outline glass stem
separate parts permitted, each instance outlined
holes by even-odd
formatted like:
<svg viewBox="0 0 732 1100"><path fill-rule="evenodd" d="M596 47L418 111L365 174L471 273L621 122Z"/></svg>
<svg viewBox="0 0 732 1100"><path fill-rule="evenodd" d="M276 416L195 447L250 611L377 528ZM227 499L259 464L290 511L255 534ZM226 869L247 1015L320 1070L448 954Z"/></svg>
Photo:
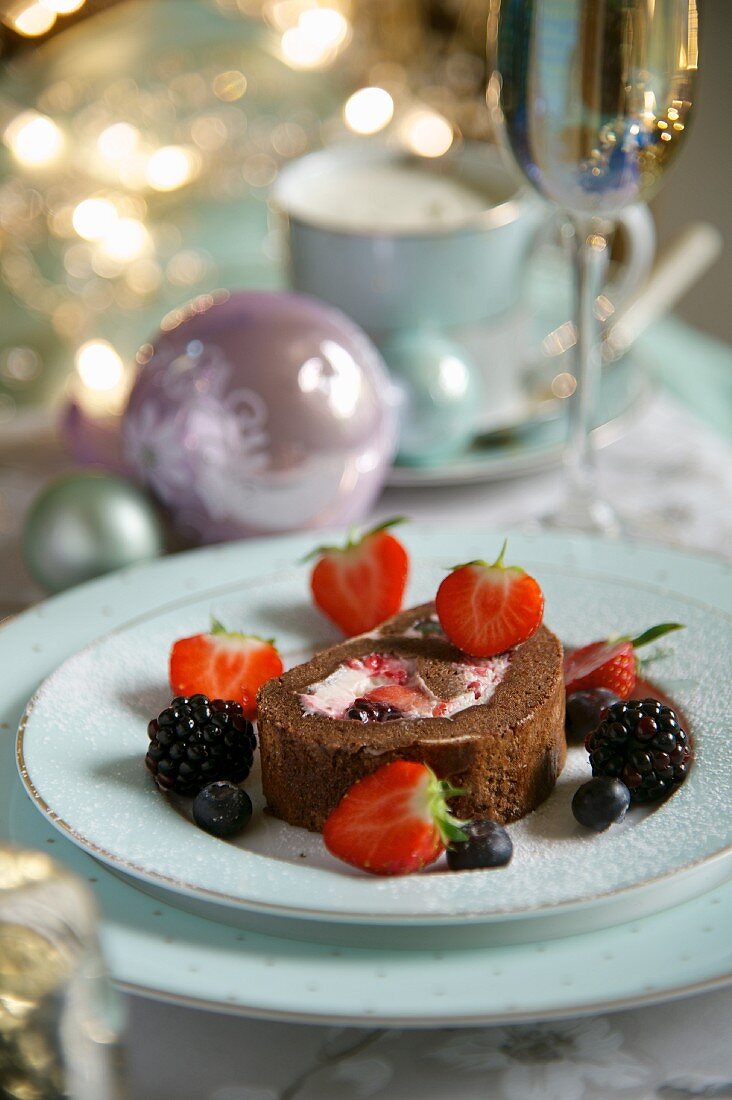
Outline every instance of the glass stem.
<svg viewBox="0 0 732 1100"><path fill-rule="evenodd" d="M573 230L573 258L575 282L575 315L577 320L576 365L575 371L577 388L569 407L569 428L565 456L567 487L567 507L581 519L580 527L610 530L616 525L610 507L597 499L594 457L590 434L593 416L597 408L600 381L602 325L596 314L596 300L605 284L609 262L611 225L595 220L571 215Z"/></svg>

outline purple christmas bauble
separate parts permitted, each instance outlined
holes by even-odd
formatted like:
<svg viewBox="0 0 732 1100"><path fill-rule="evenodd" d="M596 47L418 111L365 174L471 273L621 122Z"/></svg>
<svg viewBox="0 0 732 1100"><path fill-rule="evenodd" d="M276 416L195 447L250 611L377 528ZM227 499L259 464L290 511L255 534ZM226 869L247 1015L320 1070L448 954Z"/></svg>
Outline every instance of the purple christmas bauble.
<svg viewBox="0 0 732 1100"><path fill-rule="evenodd" d="M396 447L397 427L393 392L383 360L363 332L341 313L311 298L287 293L243 292L199 298L169 317L156 341L139 352L141 368L123 418L122 439L125 462L169 510L179 529L203 542L356 522L369 510L381 487Z"/></svg>

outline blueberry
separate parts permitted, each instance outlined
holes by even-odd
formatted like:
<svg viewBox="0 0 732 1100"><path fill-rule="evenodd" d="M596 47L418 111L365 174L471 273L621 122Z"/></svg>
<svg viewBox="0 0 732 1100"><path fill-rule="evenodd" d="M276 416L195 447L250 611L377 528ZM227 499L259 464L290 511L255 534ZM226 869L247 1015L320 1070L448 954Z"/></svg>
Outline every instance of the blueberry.
<svg viewBox="0 0 732 1100"><path fill-rule="evenodd" d="M192 807L194 821L199 827L217 837L228 837L242 830L250 820L253 809L251 800L245 791L228 781L215 781L204 787L193 800Z"/></svg>
<svg viewBox="0 0 732 1100"><path fill-rule="evenodd" d="M513 852L513 845L510 837L505 828L492 820L486 819L469 822L461 827L468 838L466 842L453 842L447 851L447 861L450 870L472 870L505 866L510 862Z"/></svg>
<svg viewBox="0 0 732 1100"><path fill-rule="evenodd" d="M579 823L597 832L604 831L613 824L622 821L630 804L631 795L627 785L619 779L607 775L591 779L578 788L572 800L572 812Z"/></svg>
<svg viewBox="0 0 732 1100"><path fill-rule="evenodd" d="M608 707L619 701L619 697L609 689L598 688L572 693L567 697L565 726L567 737L574 741L582 741L587 735L598 727L603 718Z"/></svg>

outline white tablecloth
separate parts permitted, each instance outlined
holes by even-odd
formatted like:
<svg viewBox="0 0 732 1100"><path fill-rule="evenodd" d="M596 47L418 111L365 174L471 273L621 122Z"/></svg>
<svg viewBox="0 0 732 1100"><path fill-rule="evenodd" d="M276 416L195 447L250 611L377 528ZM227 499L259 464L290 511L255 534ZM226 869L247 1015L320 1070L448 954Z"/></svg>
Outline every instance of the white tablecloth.
<svg viewBox="0 0 732 1100"><path fill-rule="evenodd" d="M705 1097L732 1097L732 988L649 1008L566 1022L453 1031L343 1030L248 1021L130 998L127 1045L133 1100L300 1100L430 1100L450 1096L458 1100L573 1100ZM605 495L648 524L648 534L670 542L715 553L732 554L732 449L667 396L657 396L627 437L600 456ZM561 488L557 471L498 485L416 491L388 490L379 503L378 516L404 514L429 522L482 521L499 530L524 523L552 505ZM0 620L39 598L19 559L18 533L20 518L40 483L64 463L52 439L0 449Z"/></svg>

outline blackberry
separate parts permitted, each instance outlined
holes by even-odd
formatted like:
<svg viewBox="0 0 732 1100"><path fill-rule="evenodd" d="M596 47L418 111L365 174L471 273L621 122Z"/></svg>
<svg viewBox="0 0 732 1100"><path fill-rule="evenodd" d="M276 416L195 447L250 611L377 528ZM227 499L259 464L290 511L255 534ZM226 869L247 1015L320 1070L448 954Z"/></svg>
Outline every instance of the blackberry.
<svg viewBox="0 0 732 1100"><path fill-rule="evenodd" d="M688 734L682 729L675 711L654 699L649 699L614 703L609 707L600 725L588 735L585 744L589 753L593 776L608 776L620 779L630 790L632 802L640 803L656 801L666 796L687 777L691 761L691 749Z"/></svg>
<svg viewBox="0 0 732 1100"><path fill-rule="evenodd" d="M346 718L350 720L359 721L363 723L391 721L402 717L401 712L396 708L376 700L361 697L356 699L346 713Z"/></svg>
<svg viewBox="0 0 732 1100"><path fill-rule="evenodd" d="M257 742L252 723L244 717L242 707L236 701L212 700L199 693L191 697L178 697L148 725L149 746L144 760L160 789L193 796L211 781L224 779L239 783L249 775Z"/></svg>

